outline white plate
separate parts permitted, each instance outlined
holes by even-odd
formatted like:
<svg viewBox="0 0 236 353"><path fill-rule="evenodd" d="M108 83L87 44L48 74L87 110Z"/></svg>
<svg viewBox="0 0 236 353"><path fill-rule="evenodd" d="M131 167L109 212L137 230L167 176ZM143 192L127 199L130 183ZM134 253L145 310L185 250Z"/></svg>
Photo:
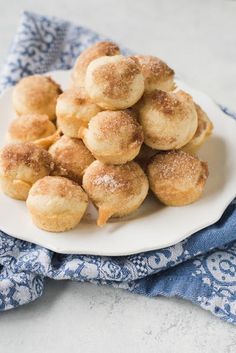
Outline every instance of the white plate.
<svg viewBox="0 0 236 353"><path fill-rule="evenodd" d="M126 255L161 248L175 244L201 229L212 224L218 220L229 203L236 195L236 161L235 157L236 145L236 122L224 114L211 99L204 94L188 87L182 83L178 82L179 86L191 94L196 102L198 102L207 113L213 122L214 126L214 134L204 146L200 152L200 157L208 162L210 174L203 197L197 202L191 205L183 207L165 207L160 204L150 195L138 211L125 219L113 219L104 228L98 228L95 223L96 211L91 205L82 223L75 229L68 232L55 234L42 231L33 225L29 216L24 202L11 199L0 193L0 229L6 233L20 239L35 243L57 252L62 253L107 255L111 256ZM3 146L5 135L9 124L14 115L11 105L11 99L12 89L8 89L0 98L0 141ZM65 88L68 84L69 78L69 72L58 71L49 74Z"/></svg>

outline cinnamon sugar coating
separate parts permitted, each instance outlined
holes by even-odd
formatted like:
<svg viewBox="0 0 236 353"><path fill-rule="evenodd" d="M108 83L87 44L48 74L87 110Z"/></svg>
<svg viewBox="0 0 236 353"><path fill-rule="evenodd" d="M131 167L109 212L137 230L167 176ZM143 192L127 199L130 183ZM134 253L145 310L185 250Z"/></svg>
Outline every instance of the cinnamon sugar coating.
<svg viewBox="0 0 236 353"><path fill-rule="evenodd" d="M119 55L109 57L101 57L91 62L87 69L85 81L85 89L92 100L104 109L116 110L128 108L137 102L144 92L144 79L139 65L136 60Z"/></svg>
<svg viewBox="0 0 236 353"><path fill-rule="evenodd" d="M57 124L64 134L70 137L78 138L78 134L81 127L87 126L91 118L99 112L102 111L100 107L94 103L92 101L86 93L83 87L79 89L71 89L67 90L60 95L57 101L56 109L57 119Z"/></svg>
<svg viewBox="0 0 236 353"><path fill-rule="evenodd" d="M145 81L145 91L152 91L156 89L167 91L171 91L175 88L175 84L173 80L174 78L174 70L169 67L166 63L157 57L153 56L145 55L137 55L131 58L136 58L141 67L141 71L144 77Z"/></svg>
<svg viewBox="0 0 236 353"><path fill-rule="evenodd" d="M22 200L26 200L29 191L32 185L39 179L50 174L54 166L51 156L48 152L32 143L16 143L7 145L0 151L0 179L2 190L10 197Z"/></svg>
<svg viewBox="0 0 236 353"><path fill-rule="evenodd" d="M189 204L199 199L204 189L208 174L208 170L207 163L201 161L195 156L181 150L176 151L172 151L159 153L154 157L148 166L147 171L150 187L159 200L165 204L171 206L180 206Z"/></svg>
<svg viewBox="0 0 236 353"><path fill-rule="evenodd" d="M54 144L50 147L49 152L52 155L55 166L53 171L53 175L62 176L67 177L81 184L83 174L88 166L95 160L91 153L80 139L71 138L64 135Z"/></svg>
<svg viewBox="0 0 236 353"><path fill-rule="evenodd" d="M143 128L144 134L144 142L151 148L159 150L165 150L178 149L187 144L193 137L196 131L198 122L197 119L197 115L193 100L187 93L182 91L175 92L166 92L159 90L155 90L144 94L141 100L137 104L133 109L137 112L139 121Z"/></svg>
<svg viewBox="0 0 236 353"><path fill-rule="evenodd" d="M95 157L97 159L108 164L123 164L135 158L139 151L143 142L143 131L134 114L128 110L124 110L120 111L107 111L101 112L91 119L87 129L81 130L81 136L85 144Z"/></svg>
<svg viewBox="0 0 236 353"><path fill-rule="evenodd" d="M72 229L78 225L82 218L86 210L88 203L88 197L81 187L76 183L66 178L53 176L47 176L35 182L29 193L26 204L33 221L36 226L44 230L52 232L63 232Z"/></svg>
<svg viewBox="0 0 236 353"><path fill-rule="evenodd" d="M72 74L73 85L78 88L79 87L83 87L87 68L91 61L103 56L110 56L119 55L120 51L119 47L113 42L103 41L101 42L96 43L83 51L79 56L76 61L73 69Z"/></svg>
<svg viewBox="0 0 236 353"><path fill-rule="evenodd" d="M147 177L137 163L133 162L130 162L123 165L106 165L99 161L95 161L87 168L83 178L83 187L88 194L93 203L95 204L99 211L99 215L97 223L101 226L105 224L110 217L119 217L127 215L137 209L145 199L148 191L148 184Z"/></svg>
<svg viewBox="0 0 236 353"><path fill-rule="evenodd" d="M37 114L27 114L17 118L12 121L9 127L7 137L8 142L28 142L33 141L50 136L56 132L56 128L54 124L50 121L47 115Z"/></svg>
<svg viewBox="0 0 236 353"><path fill-rule="evenodd" d="M56 102L58 97L62 92L60 86L53 80L50 77L38 75L33 75L21 79L18 84L14 87L13 92L13 104L14 108L18 115L29 114L46 114L50 120L54 120L56 116L55 113Z"/></svg>

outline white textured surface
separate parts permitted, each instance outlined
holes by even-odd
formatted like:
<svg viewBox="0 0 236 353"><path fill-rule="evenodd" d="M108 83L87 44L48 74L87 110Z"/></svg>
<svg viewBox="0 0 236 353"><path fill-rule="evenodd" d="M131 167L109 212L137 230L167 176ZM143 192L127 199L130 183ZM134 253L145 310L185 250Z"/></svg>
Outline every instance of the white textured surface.
<svg viewBox="0 0 236 353"><path fill-rule="evenodd" d="M110 288L69 282L58 282L48 281L43 298L27 306L0 314L0 352L11 353L86 352L122 352L197 353L201 351L205 353L213 353L217 352L232 353L236 351L235 327L221 321L210 314L182 300L158 298L154 299L146 298ZM60 16L92 28L106 34L130 48L140 52L156 54L168 61L182 77L194 87L206 92L219 102L224 103L236 110L236 64L236 33L235 29L236 1L200 0L202 1L186 0L132 0L80 0L35 1L17 0L8 2L0 0L1 19L0 24L0 62L2 63L17 26L19 15L23 9L31 10L46 14Z"/></svg>

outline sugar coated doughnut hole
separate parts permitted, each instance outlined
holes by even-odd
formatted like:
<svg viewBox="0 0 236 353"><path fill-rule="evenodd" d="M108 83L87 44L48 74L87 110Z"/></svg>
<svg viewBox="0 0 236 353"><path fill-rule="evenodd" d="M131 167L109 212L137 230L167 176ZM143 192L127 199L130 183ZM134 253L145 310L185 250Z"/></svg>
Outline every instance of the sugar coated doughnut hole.
<svg viewBox="0 0 236 353"><path fill-rule="evenodd" d="M118 46L113 42L105 41L101 41L103 42L98 42L83 51L79 56L76 61L72 71L72 78L73 86L78 88L79 87L83 87L84 85L85 77L87 68L91 61L92 61L102 56L111 56L118 55L120 54L120 50Z"/></svg>
<svg viewBox="0 0 236 353"><path fill-rule="evenodd" d="M99 213L97 224L101 226L105 225L107 221L110 217L120 217L125 216L136 210L143 202L147 195L149 186L147 178L142 169L136 162L130 162L123 165L106 165L99 161L94 161L86 170L83 179L83 187L91 200L98 209Z"/></svg>
<svg viewBox="0 0 236 353"><path fill-rule="evenodd" d="M127 110L121 111L107 111L101 112L91 119L87 128L81 130L81 136L85 144L95 157L97 159L108 164L123 164L134 159L139 152L143 141L143 131L134 114Z"/></svg>
<svg viewBox="0 0 236 353"><path fill-rule="evenodd" d="M200 198L204 190L208 175L208 168L206 163L201 161L195 156L181 150L172 151L159 153L154 157L148 166L147 171L150 187L153 192L160 201L166 205L171 206L183 206L194 202Z"/></svg>
<svg viewBox="0 0 236 353"><path fill-rule="evenodd" d="M87 126L91 118L99 112L102 111L100 107L94 103L90 99L83 88L81 88L76 90L70 89L61 94L58 99L56 107L57 121L58 126L66 136L77 138L79 130L82 126Z"/></svg>
<svg viewBox="0 0 236 353"><path fill-rule="evenodd" d="M192 98L186 93L182 91L175 92L166 92L159 90L155 90L145 94L134 108L138 115L139 121L143 128L144 134L144 142L151 148L159 150L165 150L178 149L187 144L193 137L196 131L198 123L197 113Z"/></svg>
<svg viewBox="0 0 236 353"><path fill-rule="evenodd" d="M53 162L50 154L45 150L32 143L15 143L13 144L9 144L2 148L0 152L0 178L1 188L4 193L13 198L21 200L26 200L30 189L35 182L39 179L50 174L53 169Z"/></svg>
<svg viewBox="0 0 236 353"><path fill-rule="evenodd" d="M87 167L95 160L91 153L84 144L82 140L68 137L64 135L54 144L50 147L49 152L52 155L55 166L52 174L54 175L67 177L81 184L83 175Z"/></svg>
<svg viewBox="0 0 236 353"><path fill-rule="evenodd" d="M62 93L60 86L53 80L50 77L38 75L33 75L21 79L18 84L14 87L12 99L13 99L13 106L15 110L18 115L31 114L44 114L48 116L50 120L54 120L56 117L55 111L57 98Z"/></svg>
<svg viewBox="0 0 236 353"><path fill-rule="evenodd" d="M29 142L38 140L53 135L56 131L56 127L49 119L47 115L37 114L26 114L28 115L23 115L14 119L11 123L8 130L7 137L7 142Z"/></svg>
<svg viewBox="0 0 236 353"><path fill-rule="evenodd" d="M66 178L55 176L47 176L37 181L30 190L26 203L29 212L35 225L44 230L52 232L63 232L72 229L77 226L86 211L88 203L88 198L86 194L80 186L74 182Z"/></svg>
<svg viewBox="0 0 236 353"><path fill-rule="evenodd" d="M144 91L144 78L141 72L140 66L137 62L137 60L120 55L110 56L112 57L104 56L96 59L90 63L87 69L85 80L85 89L92 100L104 109L116 110L129 108L140 99Z"/></svg>

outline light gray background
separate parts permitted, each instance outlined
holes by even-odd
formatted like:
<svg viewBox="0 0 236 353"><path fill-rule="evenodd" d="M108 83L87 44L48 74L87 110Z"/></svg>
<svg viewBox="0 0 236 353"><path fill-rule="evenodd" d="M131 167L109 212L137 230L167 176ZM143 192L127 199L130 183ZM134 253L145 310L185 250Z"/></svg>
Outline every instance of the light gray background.
<svg viewBox="0 0 236 353"><path fill-rule="evenodd" d="M44 296L37 301L21 308L0 314L0 352L5 353L92 352L127 353L134 352L185 353L214 352L231 353L236 351L235 327L223 322L201 309L179 299L156 298L152 299L133 295L120 290L80 283L47 281ZM51 1L0 0L0 61L2 65L23 9L30 10L44 14L59 16L91 28L109 36L115 40L138 52L158 55L167 61L185 81L194 87L206 92L216 100L236 110L236 1L184 0L161 1L157 0L63 0Z"/></svg>

